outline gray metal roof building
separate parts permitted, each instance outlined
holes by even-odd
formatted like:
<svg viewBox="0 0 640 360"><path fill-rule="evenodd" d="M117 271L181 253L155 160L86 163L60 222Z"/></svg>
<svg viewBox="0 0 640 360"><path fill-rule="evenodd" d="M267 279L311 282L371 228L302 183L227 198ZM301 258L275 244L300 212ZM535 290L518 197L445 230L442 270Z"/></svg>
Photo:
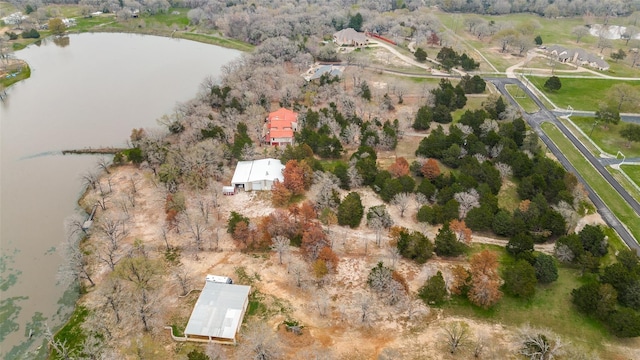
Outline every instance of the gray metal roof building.
<svg viewBox="0 0 640 360"><path fill-rule="evenodd" d="M248 305L248 297L250 290L250 286L219 283L207 281L196 303L184 332L187 341L231 343L236 343L236 335L239 330L241 324Z"/></svg>

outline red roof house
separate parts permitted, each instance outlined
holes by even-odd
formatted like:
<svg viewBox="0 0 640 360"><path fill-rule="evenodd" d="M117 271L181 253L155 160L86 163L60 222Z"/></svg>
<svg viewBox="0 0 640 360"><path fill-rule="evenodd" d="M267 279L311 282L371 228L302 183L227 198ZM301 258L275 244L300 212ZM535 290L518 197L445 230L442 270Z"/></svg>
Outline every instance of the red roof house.
<svg viewBox="0 0 640 360"><path fill-rule="evenodd" d="M293 144L294 138L294 133L297 129L297 121L298 115L296 112L283 108L281 108L274 112L270 113L266 120L267 120L266 127L265 142L271 145L280 145Z"/></svg>

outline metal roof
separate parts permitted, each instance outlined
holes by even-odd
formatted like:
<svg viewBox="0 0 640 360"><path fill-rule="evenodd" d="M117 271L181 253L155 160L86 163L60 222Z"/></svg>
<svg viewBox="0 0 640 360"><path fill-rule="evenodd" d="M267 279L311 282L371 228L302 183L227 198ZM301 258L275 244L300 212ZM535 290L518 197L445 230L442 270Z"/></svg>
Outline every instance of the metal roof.
<svg viewBox="0 0 640 360"><path fill-rule="evenodd" d="M263 159L251 161L239 161L236 167L232 180L232 184L239 184L265 180L274 181L277 179L280 181L284 181L283 171L285 166L278 159L268 158L267 159Z"/></svg>
<svg viewBox="0 0 640 360"><path fill-rule="evenodd" d="M207 281L195 305L188 323L184 332L188 336L193 335L229 339L235 339L235 335L242 321L244 306L249 294L250 286L219 283Z"/></svg>

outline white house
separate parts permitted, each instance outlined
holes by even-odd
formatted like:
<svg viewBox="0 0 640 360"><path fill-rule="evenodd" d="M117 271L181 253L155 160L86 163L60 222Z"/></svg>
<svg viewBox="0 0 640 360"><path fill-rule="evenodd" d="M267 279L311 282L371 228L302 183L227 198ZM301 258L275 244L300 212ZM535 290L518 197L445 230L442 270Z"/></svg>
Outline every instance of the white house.
<svg viewBox="0 0 640 360"><path fill-rule="evenodd" d="M237 165L231 182L233 187L237 188L241 188L246 191L271 190L273 183L277 180L281 182L284 181L283 171L285 167L278 159L269 158L265 159L262 159L250 161L240 161Z"/></svg>

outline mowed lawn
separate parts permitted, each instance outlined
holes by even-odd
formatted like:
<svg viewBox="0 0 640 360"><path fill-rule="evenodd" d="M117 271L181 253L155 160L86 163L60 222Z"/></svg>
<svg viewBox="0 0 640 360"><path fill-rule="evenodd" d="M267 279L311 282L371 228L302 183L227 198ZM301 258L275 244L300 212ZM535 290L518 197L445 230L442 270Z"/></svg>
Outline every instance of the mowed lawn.
<svg viewBox="0 0 640 360"><path fill-rule="evenodd" d="M640 239L640 218L628 204L613 187L609 184L560 131L555 125L549 123L545 123L541 125L544 131L558 147L591 187L602 199L621 222L623 222L636 239Z"/></svg>
<svg viewBox="0 0 640 360"><path fill-rule="evenodd" d="M560 108L566 108L569 106L576 110L597 111L600 103L607 97L607 93L610 88L616 84L625 83L635 87L640 91L640 81L624 81L608 79L567 78L560 77L562 87L559 91L550 92L544 89L544 84L549 77L530 76L528 79L553 102Z"/></svg>
<svg viewBox="0 0 640 360"><path fill-rule="evenodd" d="M595 118L591 117L584 117L572 116L571 121L590 137L602 150L612 155L616 155L618 151L622 152L627 158L636 157L640 157L640 143L636 142L632 142L630 143L620 135L620 131L627 123L621 121L620 123L615 125L611 124L596 124L594 127Z"/></svg>

